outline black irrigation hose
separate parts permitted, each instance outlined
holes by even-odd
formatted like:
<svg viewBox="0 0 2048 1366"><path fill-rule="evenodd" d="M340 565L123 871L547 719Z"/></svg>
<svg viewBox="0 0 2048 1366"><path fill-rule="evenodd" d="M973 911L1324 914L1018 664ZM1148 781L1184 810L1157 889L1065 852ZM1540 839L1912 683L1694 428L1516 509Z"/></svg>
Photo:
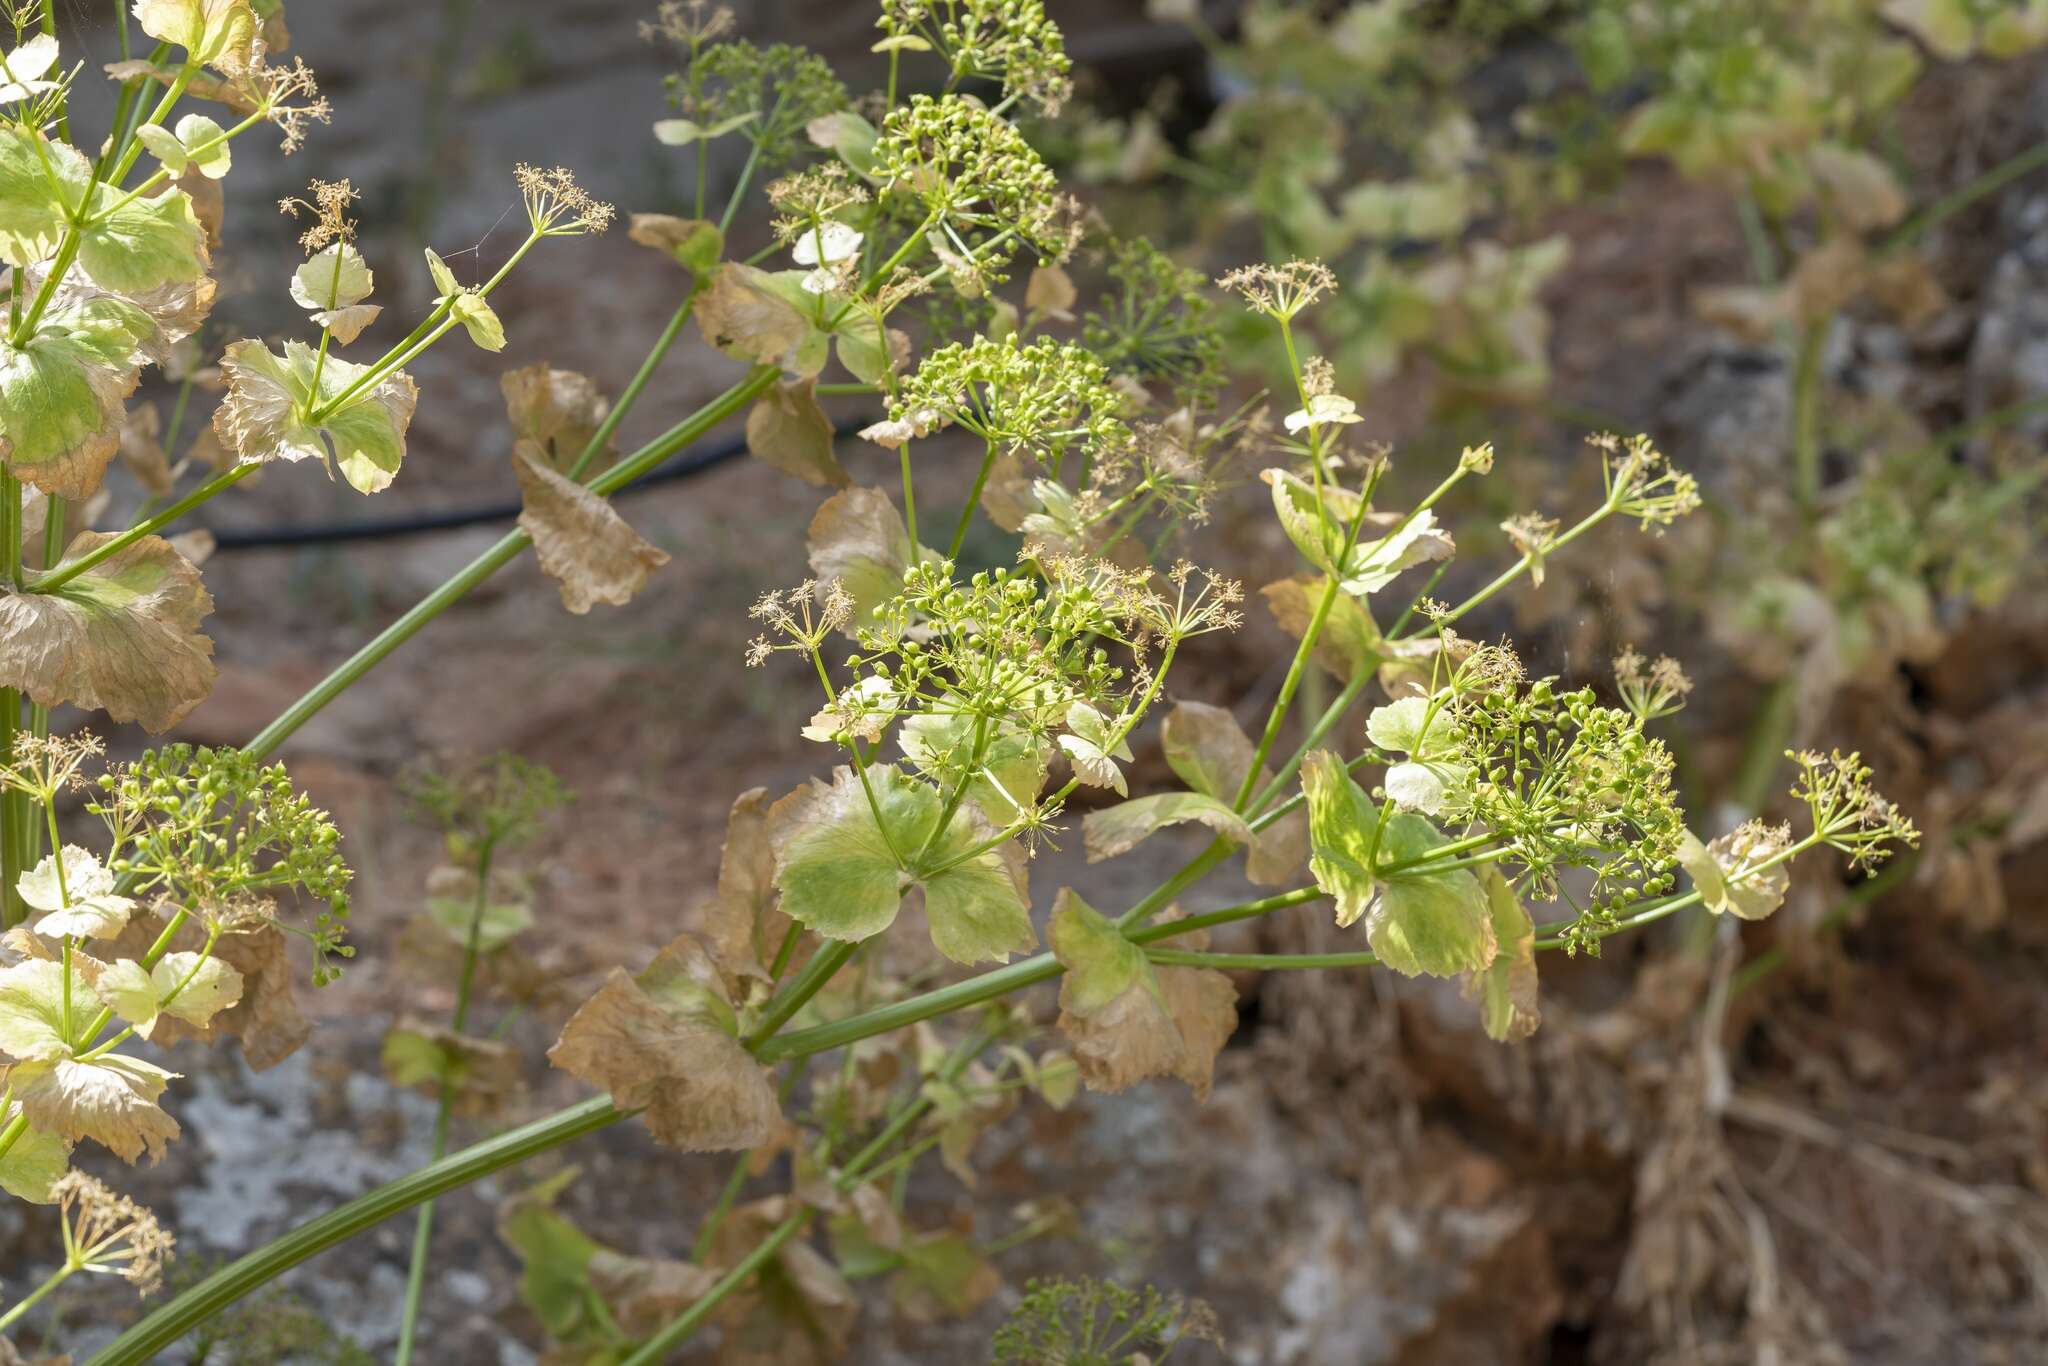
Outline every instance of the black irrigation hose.
<svg viewBox="0 0 2048 1366"><path fill-rule="evenodd" d="M348 522L292 527L210 528L216 552L287 548L377 540L444 531L515 519L522 509L519 499L441 511ZM689 479L747 454L745 438L735 437L686 449L664 465L613 496L622 496L662 483ZM868 424L868 420L843 423L834 429L838 437L852 436Z"/></svg>

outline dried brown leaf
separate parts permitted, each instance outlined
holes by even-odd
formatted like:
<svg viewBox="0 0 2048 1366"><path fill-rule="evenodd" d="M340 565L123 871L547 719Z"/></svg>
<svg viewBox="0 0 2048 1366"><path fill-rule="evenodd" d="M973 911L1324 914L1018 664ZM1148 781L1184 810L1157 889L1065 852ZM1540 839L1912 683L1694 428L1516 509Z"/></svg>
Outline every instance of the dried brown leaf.
<svg viewBox="0 0 2048 1366"><path fill-rule="evenodd" d="M639 536L603 498L562 475L535 456L530 448L516 451L513 461L524 503L518 524L532 537L541 568L558 582L563 605L574 614L587 613L595 602L623 605L643 586L650 571L667 563L671 557Z"/></svg>

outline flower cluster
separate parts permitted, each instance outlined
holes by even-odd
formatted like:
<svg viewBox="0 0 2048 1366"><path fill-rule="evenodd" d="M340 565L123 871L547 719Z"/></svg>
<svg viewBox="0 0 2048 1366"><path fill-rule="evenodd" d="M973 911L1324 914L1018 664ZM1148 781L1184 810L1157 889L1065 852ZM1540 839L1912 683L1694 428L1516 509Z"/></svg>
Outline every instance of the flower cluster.
<svg viewBox="0 0 2048 1366"><path fill-rule="evenodd" d="M917 96L884 119L873 153L874 175L885 196L910 197L922 202L932 222L944 224L962 257L973 257L990 269L1008 256L1007 243L1012 238L1048 257L1063 257L1072 249L1077 230L1061 197L1056 177L1013 125L973 100L958 96Z"/></svg>
<svg viewBox="0 0 2048 1366"><path fill-rule="evenodd" d="M887 34L884 47L930 49L949 64L954 80L976 77L999 82L1009 98L1029 98L1047 117L1056 116L1072 93L1071 66L1059 26L1047 17L1042 0L885 0L877 26Z"/></svg>
<svg viewBox="0 0 2048 1366"><path fill-rule="evenodd" d="M764 46L741 40L717 41L697 51L686 74L669 78L671 102L691 121L706 129L725 124L740 129L759 150L760 161L767 166L780 166L798 151L803 130L812 120L848 107L850 97L826 60L798 45L780 43Z"/></svg>
<svg viewBox="0 0 2048 1366"><path fill-rule="evenodd" d="M889 406L890 419L925 431L956 424L1001 450L1026 453L1057 472L1066 453L1079 447L1098 454L1128 447L1132 434L1121 416L1128 400L1112 385L1107 366L1088 349L1043 338L1024 344L1014 334L998 340L980 336L970 343L953 343L932 351L898 389Z"/></svg>

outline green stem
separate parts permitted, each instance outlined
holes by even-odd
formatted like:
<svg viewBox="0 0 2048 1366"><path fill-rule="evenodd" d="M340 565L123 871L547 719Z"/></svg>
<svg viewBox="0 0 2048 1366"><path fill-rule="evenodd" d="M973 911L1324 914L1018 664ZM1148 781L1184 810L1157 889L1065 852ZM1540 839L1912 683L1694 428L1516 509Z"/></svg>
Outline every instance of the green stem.
<svg viewBox="0 0 2048 1366"><path fill-rule="evenodd" d="M996 458L996 448L992 442L986 445L984 457L968 495L947 552L948 560L957 560L978 503Z"/></svg>
<svg viewBox="0 0 2048 1366"><path fill-rule="evenodd" d="M1886 253L1896 252L1911 245L1935 227L1982 198L1996 193L2007 185L2048 163L2048 140L2038 143L1979 176L1968 184L1936 201L1901 225L1886 241L1880 251Z"/></svg>
<svg viewBox="0 0 2048 1366"><path fill-rule="evenodd" d="M417 1214L394 1366L409 1366L412 1356L430 1252L435 1203L431 1198L421 1203ZM477 863L477 884L466 935L464 960L451 1019L453 1032L459 1035L465 1027L479 961L481 928L487 905L493 846L487 838L480 848ZM445 1154L450 1131L455 1090L451 1080L444 1077L440 1083L432 1144L432 1158L437 1161Z"/></svg>
<svg viewBox="0 0 2048 1366"><path fill-rule="evenodd" d="M244 750L254 758L266 757L329 703L437 617L529 547L532 538L522 529L510 533L421 601L298 700L253 739ZM777 377L774 367L760 367L693 415L592 480L587 487L606 496L638 478L746 406Z"/></svg>
<svg viewBox="0 0 2048 1366"><path fill-rule="evenodd" d="M691 287L636 373L588 441L568 473L570 480L581 481L598 454L611 440L627 412L632 408L677 339L692 313L694 302L702 286L694 277Z"/></svg>
<svg viewBox="0 0 2048 1366"><path fill-rule="evenodd" d="M1824 318L1808 323L1801 335L1794 380L1793 449L1797 501L1803 513L1810 519L1817 509L1821 488L1821 461L1819 431L1820 382L1822 357L1830 320Z"/></svg>
<svg viewBox="0 0 2048 1366"><path fill-rule="evenodd" d="M475 1181L626 1118L606 1097L587 1100L451 1155L352 1200L244 1256L153 1310L90 1360L87 1366L144 1366L199 1325L281 1273L419 1203Z"/></svg>
<svg viewBox="0 0 2048 1366"><path fill-rule="evenodd" d="M10 1327L46 1297L79 1268L75 1261L68 1259L56 1271L27 1296L0 1317L0 1331Z"/></svg>
<svg viewBox="0 0 2048 1366"><path fill-rule="evenodd" d="M144 537L153 534L258 471L257 464L241 464L219 474L160 512L120 533L75 560L59 565L29 581L29 590L38 593L52 593Z"/></svg>
<svg viewBox="0 0 2048 1366"><path fill-rule="evenodd" d="M806 1004L824 987L860 946L859 941L830 940L816 952L791 984L770 1003L760 1024L747 1042L747 1047L758 1051Z"/></svg>

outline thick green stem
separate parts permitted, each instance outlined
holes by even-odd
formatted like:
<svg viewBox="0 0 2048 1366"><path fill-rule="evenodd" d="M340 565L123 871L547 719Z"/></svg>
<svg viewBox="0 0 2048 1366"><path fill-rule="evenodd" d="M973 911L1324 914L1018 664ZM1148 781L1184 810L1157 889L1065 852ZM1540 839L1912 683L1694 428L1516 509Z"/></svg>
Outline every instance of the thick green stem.
<svg viewBox="0 0 2048 1366"><path fill-rule="evenodd" d="M824 987L860 946L858 941L828 940L813 956L789 987L771 1002L759 1026L747 1042L750 1048L759 1050Z"/></svg>
<svg viewBox="0 0 2048 1366"><path fill-rule="evenodd" d="M151 1312L93 1358L87 1366L144 1366L202 1323L283 1272L423 1201L473 1182L625 1118L605 1097L585 1101L460 1151L357 1198L290 1231L269 1244L238 1259Z"/></svg>
<svg viewBox="0 0 2048 1366"><path fill-rule="evenodd" d="M532 538L521 529L507 535L401 617L309 691L254 738L244 749L255 758L265 758L316 714L420 630L529 547ZM777 376L774 367L761 367L693 415L595 478L587 486L604 496L635 480L750 403Z"/></svg>

